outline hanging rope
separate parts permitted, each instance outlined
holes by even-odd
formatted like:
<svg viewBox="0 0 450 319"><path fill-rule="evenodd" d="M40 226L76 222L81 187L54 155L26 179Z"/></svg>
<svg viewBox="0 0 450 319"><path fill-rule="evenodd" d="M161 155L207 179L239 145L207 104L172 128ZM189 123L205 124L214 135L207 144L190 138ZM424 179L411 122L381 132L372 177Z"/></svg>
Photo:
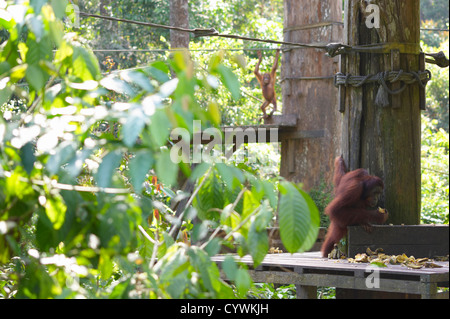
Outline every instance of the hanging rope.
<svg viewBox="0 0 450 319"><path fill-rule="evenodd" d="M399 94L405 90L407 85L418 83L421 88L425 88L428 82L432 77L430 70L416 72L414 71L406 72L402 70L398 71L387 71L364 76L353 76L349 74L337 73L335 76L334 83L336 87L342 85L347 86L360 87L365 84L375 83L380 85L375 100L375 104L379 106L386 107L389 103L388 95L395 95ZM399 81L403 84L398 90L392 90L388 87L387 82L392 83L398 82Z"/></svg>

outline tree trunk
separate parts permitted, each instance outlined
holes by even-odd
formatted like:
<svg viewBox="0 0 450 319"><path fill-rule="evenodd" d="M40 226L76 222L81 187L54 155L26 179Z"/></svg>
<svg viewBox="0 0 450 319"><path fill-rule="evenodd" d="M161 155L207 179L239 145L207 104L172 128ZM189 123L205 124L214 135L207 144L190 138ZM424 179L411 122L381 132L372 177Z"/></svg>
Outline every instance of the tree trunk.
<svg viewBox="0 0 450 319"><path fill-rule="evenodd" d="M333 58L326 56L323 50L304 48L293 48L283 52L282 70L283 115L297 117L297 127L294 132L285 134L286 138L281 141L281 175L291 181L303 184L305 191L317 187L323 179L330 184L332 179L334 158L341 153L340 144L341 117L336 107L338 91L333 84L333 76L338 70L339 57ZM284 41L303 43L326 43L342 41L342 1L330 0L284 0Z"/></svg>
<svg viewBox="0 0 450 319"><path fill-rule="evenodd" d="M420 220L421 180L420 163L421 132L420 125L420 90L418 84L408 85L402 94L389 96L390 102L388 108L375 105L375 99L379 86L378 84L367 84L360 87L347 87L343 104L345 108L342 139L343 155L351 170L361 167L368 169L371 174L381 177L385 184L384 197L379 205L387 208L390 214L388 223L399 224L418 224ZM370 27L365 23L371 11L366 12L365 1L355 0L345 0L344 44L357 45L380 43L395 43L395 47L416 47L418 52L404 51L391 51L386 54L374 53L354 53L346 55L341 66L343 73L354 75L365 75L394 70L419 71L420 13L420 0L400 1L376 1L380 12L380 28Z"/></svg>
<svg viewBox="0 0 450 319"><path fill-rule="evenodd" d="M109 15L107 11L107 8L106 7L110 4L110 0L100 0L100 5L99 3L100 11L100 15Z"/></svg>
<svg viewBox="0 0 450 319"><path fill-rule="evenodd" d="M189 9L188 0L170 0L170 25L178 27L189 28ZM170 38L171 48L189 48L190 33L186 32L183 32L171 30L170 33Z"/></svg>

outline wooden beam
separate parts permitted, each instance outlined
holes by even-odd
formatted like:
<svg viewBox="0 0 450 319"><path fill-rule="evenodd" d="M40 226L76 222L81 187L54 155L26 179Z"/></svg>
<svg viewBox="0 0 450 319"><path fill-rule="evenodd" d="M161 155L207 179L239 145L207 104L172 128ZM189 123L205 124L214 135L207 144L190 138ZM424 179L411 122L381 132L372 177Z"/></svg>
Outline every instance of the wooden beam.
<svg viewBox="0 0 450 319"><path fill-rule="evenodd" d="M420 119L421 93L417 85L407 85L404 91L397 95L391 95L392 107L381 108L374 104L378 86L364 85L360 87L346 87L346 93L343 134L343 154L349 169L365 168L372 174L383 179L385 187L379 206L387 208L391 213L387 223L412 225L420 223L421 179L420 161L421 133ZM400 51L389 51L390 55L370 52L359 52L347 55L347 74L362 75L377 74L395 69L411 72L420 70L419 53L412 49L420 44L420 0L400 1L377 1L382 16L379 28L367 27L364 21L366 19L364 1L356 0L345 0L345 18L346 44L354 46L370 45L375 46L385 43L394 43L400 47ZM395 90L400 83L390 87ZM406 50L408 46L412 50Z"/></svg>

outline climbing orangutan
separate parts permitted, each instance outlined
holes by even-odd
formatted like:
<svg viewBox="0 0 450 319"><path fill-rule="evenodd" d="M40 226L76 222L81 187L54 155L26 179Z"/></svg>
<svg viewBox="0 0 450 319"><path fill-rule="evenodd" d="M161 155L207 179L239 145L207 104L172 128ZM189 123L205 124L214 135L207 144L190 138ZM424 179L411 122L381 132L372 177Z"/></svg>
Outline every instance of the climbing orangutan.
<svg viewBox="0 0 450 319"><path fill-rule="evenodd" d="M255 68L254 73L262 89L263 96L265 100L260 108L263 112L263 118L267 118L266 110L267 106L271 103L273 104L273 109L269 116L272 116L277 109L277 105L275 89L276 76L276 72L278 67L278 61L280 53L279 48L276 52L274 63L272 67L271 73L264 73L263 75L259 72L259 68L262 61L262 56L261 51L258 51L257 54L259 58L259 62L257 64Z"/></svg>
<svg viewBox="0 0 450 319"><path fill-rule="evenodd" d="M382 224L388 219L388 211L380 208L376 209L379 198L382 194L384 186L383 181L378 177L369 175L365 169L357 169L348 173L344 160L342 156L335 159L334 185L335 189L335 197L331 203L326 207L325 212L330 217L330 224L321 251L323 257L327 257L334 247L347 232L347 226L354 225L362 225L366 231L370 232L372 223Z"/></svg>

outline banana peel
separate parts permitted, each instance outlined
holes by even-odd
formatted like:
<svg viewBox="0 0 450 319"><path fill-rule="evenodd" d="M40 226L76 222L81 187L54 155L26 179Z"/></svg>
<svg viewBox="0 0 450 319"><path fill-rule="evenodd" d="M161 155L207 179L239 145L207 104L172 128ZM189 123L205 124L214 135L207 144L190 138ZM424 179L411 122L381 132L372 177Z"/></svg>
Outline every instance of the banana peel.
<svg viewBox="0 0 450 319"><path fill-rule="evenodd" d="M366 253L361 253L356 255L355 258L347 258L348 262L353 263L372 263L376 265L382 265L380 264L389 265L402 265L407 267L411 269L432 268L442 268L443 266L436 264L432 259L428 258L417 258L417 259L413 256L408 256L404 253L400 255L389 255L385 254L383 248L378 248L373 252L369 247L366 249ZM440 259L437 261L441 261Z"/></svg>

